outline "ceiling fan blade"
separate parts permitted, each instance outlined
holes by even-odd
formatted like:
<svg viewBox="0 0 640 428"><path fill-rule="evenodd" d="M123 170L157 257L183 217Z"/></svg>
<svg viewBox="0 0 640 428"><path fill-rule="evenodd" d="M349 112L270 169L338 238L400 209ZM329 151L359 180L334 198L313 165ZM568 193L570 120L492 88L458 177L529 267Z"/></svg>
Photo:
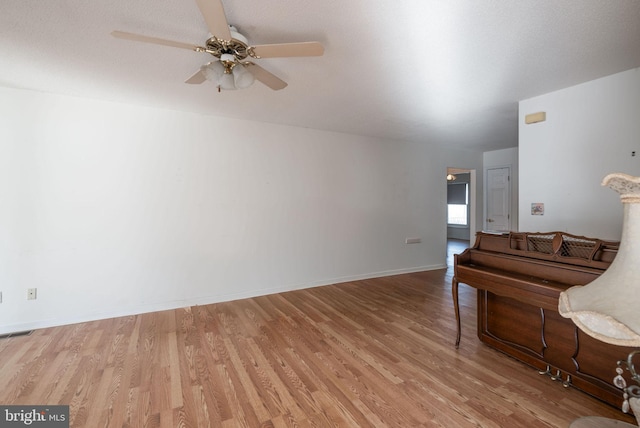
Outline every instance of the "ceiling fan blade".
<svg viewBox="0 0 640 428"><path fill-rule="evenodd" d="M200 84L205 82L207 80L203 72L202 74L202 70L198 70L198 71L185 81L185 83L190 84Z"/></svg>
<svg viewBox="0 0 640 428"><path fill-rule="evenodd" d="M279 90L284 89L287 85L287 83L283 81L273 74L269 72L263 68L251 62L246 63L246 68L253 74L254 78L270 88L274 90Z"/></svg>
<svg viewBox="0 0 640 428"><path fill-rule="evenodd" d="M300 42L298 43L268 44L264 45L258 45L253 47L253 51L258 57L262 58L285 57L316 56L321 56L324 52L324 48L322 44L318 42Z"/></svg>
<svg viewBox="0 0 640 428"><path fill-rule="evenodd" d="M225 14L222 0L195 0L198 6L212 35L224 40L231 40L231 36L228 23Z"/></svg>
<svg viewBox="0 0 640 428"><path fill-rule="evenodd" d="M120 31L113 31L111 34L113 37L140 42L156 44L173 47L197 51L205 49L196 45L174 41L153 37Z"/></svg>

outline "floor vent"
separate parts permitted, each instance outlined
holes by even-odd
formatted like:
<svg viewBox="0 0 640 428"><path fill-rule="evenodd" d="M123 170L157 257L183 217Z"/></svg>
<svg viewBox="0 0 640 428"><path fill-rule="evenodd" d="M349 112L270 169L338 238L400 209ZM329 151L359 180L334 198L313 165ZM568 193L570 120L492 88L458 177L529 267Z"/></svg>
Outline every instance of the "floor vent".
<svg viewBox="0 0 640 428"><path fill-rule="evenodd" d="M30 331L25 331L17 332L2 334L0 335L0 339L4 339L14 337L23 336L27 336L32 334L33 332L33 330L28 330Z"/></svg>

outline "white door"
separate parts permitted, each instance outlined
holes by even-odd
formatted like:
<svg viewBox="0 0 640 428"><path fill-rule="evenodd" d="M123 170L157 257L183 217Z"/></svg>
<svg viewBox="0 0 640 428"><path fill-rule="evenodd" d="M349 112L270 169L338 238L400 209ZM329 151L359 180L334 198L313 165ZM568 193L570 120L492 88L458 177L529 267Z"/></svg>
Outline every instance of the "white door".
<svg viewBox="0 0 640 428"><path fill-rule="evenodd" d="M487 209L485 221L485 229L492 231L510 231L510 167L503 167L501 168L495 168L487 169L487 181L486 204Z"/></svg>

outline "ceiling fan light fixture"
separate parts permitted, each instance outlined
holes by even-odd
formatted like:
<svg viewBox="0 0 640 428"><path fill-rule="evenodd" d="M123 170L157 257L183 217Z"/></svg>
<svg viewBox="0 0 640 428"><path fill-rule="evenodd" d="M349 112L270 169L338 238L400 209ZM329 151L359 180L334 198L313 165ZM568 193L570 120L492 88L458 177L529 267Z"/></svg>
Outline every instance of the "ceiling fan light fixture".
<svg viewBox="0 0 640 428"><path fill-rule="evenodd" d="M221 89L228 90L243 89L247 88L253 84L255 80L254 75L248 71L246 67L240 63L236 61L232 54L224 54L220 60L212 61L201 67L201 71L206 79L213 82Z"/></svg>
<svg viewBox="0 0 640 428"><path fill-rule="evenodd" d="M221 76L217 82L218 86L222 89L227 90L233 90L237 89L234 80L234 76L231 74L226 73Z"/></svg>
<svg viewBox="0 0 640 428"><path fill-rule="evenodd" d="M244 65L238 64L233 68L232 73L233 73L235 86L239 89L244 89L250 87L254 83L255 79L254 75L247 70Z"/></svg>
<svg viewBox="0 0 640 428"><path fill-rule="evenodd" d="M224 74L225 69L221 62L216 60L217 61L212 61L201 67L201 71L207 80L212 81L217 83L222 75Z"/></svg>

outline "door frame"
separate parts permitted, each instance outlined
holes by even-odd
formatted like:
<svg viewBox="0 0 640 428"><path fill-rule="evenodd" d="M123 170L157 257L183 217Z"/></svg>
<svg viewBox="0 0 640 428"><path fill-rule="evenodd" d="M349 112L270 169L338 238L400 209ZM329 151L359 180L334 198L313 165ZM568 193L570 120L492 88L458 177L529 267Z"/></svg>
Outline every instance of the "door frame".
<svg viewBox="0 0 640 428"><path fill-rule="evenodd" d="M477 199L477 184L476 169L461 168L451 167L447 167L447 174L466 173L470 173L469 190L469 241L471 245L475 242L477 219L477 212L478 208ZM445 214L445 231L448 226L446 216Z"/></svg>

